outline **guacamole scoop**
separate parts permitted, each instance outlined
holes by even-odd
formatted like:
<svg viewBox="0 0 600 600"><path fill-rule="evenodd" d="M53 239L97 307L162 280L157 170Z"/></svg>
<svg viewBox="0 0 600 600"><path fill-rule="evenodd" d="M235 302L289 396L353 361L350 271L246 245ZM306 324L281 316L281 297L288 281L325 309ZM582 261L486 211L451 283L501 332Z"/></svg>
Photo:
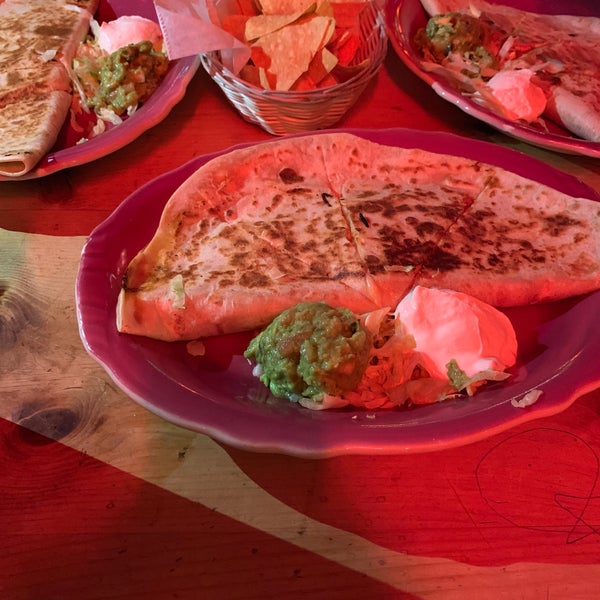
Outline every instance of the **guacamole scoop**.
<svg viewBox="0 0 600 600"><path fill-rule="evenodd" d="M155 51L151 41L144 41L130 44L117 50L106 56L90 57L84 56L75 60L75 69L86 96L86 104L97 112L106 108L119 115L147 100L157 88L167 71L169 60L163 53Z"/></svg>
<svg viewBox="0 0 600 600"><path fill-rule="evenodd" d="M325 394L338 396L357 387L368 364L371 346L371 337L351 310L343 308L334 308L325 303L315 302L305 302L289 308L276 317L268 327L252 339L243 356L254 361L259 365L259 378L275 396L295 401L302 397L318 400Z"/></svg>

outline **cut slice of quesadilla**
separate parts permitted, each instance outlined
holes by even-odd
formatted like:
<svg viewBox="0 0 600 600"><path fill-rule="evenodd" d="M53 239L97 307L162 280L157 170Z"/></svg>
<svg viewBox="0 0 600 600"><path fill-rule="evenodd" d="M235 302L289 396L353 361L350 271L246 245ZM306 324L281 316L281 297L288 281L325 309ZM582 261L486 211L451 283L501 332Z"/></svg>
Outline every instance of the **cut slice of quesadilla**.
<svg viewBox="0 0 600 600"><path fill-rule="evenodd" d="M375 308L364 266L347 231L346 222L326 177L320 137L306 136L289 142L274 142L236 151L213 160L198 171L175 192L164 211L156 236L129 266L120 299L119 328L134 333L143 333L149 325L155 336L164 339L195 338L199 330L209 335L254 328L257 323L266 324L291 303L327 297L337 304L349 303L360 311Z"/></svg>
<svg viewBox="0 0 600 600"><path fill-rule="evenodd" d="M359 255L371 279L371 288L377 291L376 300L379 306L395 306L414 283L421 264L425 263L447 231L472 203L486 184L490 169L473 160L432 153L413 148L391 148L371 143L361 143L355 136L337 135L324 137L325 166L331 184L340 200L343 211ZM409 274L404 285L399 285L403 273Z"/></svg>
<svg viewBox="0 0 600 600"><path fill-rule="evenodd" d="M4 106L0 110L0 135L5 140L10 139L10 146L4 148L0 160L0 173L4 175L20 176L31 170L47 152L57 138L71 103L71 93L59 90L42 93L34 92L23 94L18 101Z"/></svg>
<svg viewBox="0 0 600 600"><path fill-rule="evenodd" d="M91 17L97 6L97 0L82 0L78 2L68 2L64 0L4 0L0 5L0 100L0 174L10 176L20 176L31 170L53 145L68 113L71 102L69 68L76 48L88 31Z"/></svg>
<svg viewBox="0 0 600 600"><path fill-rule="evenodd" d="M600 285L600 203L568 196L552 188L497 168L493 176L473 203L451 227L420 271L419 284L456 289L480 298L495 306L513 306L555 300L596 290Z"/></svg>
<svg viewBox="0 0 600 600"><path fill-rule="evenodd" d="M347 133L326 133L274 141L231 152L208 162L178 188L166 205L154 238L130 263L124 275L117 308L118 331L167 340L190 339L263 327L284 309L302 301L321 301L360 313L380 307L394 307L414 285L445 287L470 294L490 304L506 306L553 300L600 288L600 203L570 197L492 165L420 150L383 146Z"/></svg>

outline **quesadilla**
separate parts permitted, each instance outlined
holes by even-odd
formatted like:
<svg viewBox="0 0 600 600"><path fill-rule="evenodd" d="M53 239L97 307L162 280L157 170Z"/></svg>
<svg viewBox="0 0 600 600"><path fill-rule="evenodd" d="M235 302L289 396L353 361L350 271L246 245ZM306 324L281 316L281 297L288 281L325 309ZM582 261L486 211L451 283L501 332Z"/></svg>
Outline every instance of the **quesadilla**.
<svg viewBox="0 0 600 600"><path fill-rule="evenodd" d="M512 119L535 123L539 114L558 124L579 138L600 142L600 18L569 15L538 14L483 0L420 0L430 19L426 27L418 32L415 42L423 54L423 68L440 73L461 91L491 110ZM501 96L493 84L500 74L504 80L513 80ZM528 117L527 103L538 104L540 96L542 104ZM524 82L523 73L528 73L530 81Z"/></svg>
<svg viewBox="0 0 600 600"><path fill-rule="evenodd" d="M415 284L464 291L494 306L508 306L544 302L600 288L600 204L590 200L572 198L540 184L479 161L413 149L385 146L346 133L326 133L275 141L230 152L208 162L178 188L167 203L154 237L130 263L125 273L116 311L119 331L166 340L184 340L263 327L285 308L303 301L322 301L360 313L382 307L394 307Z"/></svg>
<svg viewBox="0 0 600 600"><path fill-rule="evenodd" d="M82 0L70 2L66 0L4 0L0 5L0 101L0 174L10 176L20 176L31 170L40 159L53 145L68 113L71 102L71 87L69 69L77 46L87 33L91 17L99 0Z"/></svg>

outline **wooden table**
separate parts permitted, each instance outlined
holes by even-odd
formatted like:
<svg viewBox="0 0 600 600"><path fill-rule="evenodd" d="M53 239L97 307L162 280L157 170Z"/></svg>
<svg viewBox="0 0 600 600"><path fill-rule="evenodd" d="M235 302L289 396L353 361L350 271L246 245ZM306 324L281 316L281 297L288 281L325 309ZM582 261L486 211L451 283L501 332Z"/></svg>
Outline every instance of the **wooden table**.
<svg viewBox="0 0 600 600"><path fill-rule="evenodd" d="M203 71L198 71L184 99L163 122L111 156L37 180L0 184L0 597L9 600L184 598L198 599L327 598L336 599L597 598L600 585L599 389L582 397L561 414L536 420L464 447L424 454L393 456L347 456L318 460L241 451L164 421L125 396L85 350L79 338L74 307L74 281L85 236L139 186L197 156L243 142L267 140L270 136L238 116ZM440 99L390 53L382 72L339 127L406 127L451 132L508 146L543 160L600 191L600 161L554 153L505 137Z"/></svg>

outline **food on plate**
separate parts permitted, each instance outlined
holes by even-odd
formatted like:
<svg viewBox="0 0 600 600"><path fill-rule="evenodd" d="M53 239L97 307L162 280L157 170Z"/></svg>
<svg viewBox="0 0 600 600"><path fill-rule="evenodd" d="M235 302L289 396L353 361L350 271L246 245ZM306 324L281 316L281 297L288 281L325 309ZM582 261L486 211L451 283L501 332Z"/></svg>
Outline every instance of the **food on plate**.
<svg viewBox="0 0 600 600"><path fill-rule="evenodd" d="M540 399L543 394L543 390L535 389L528 392L521 398L511 398L511 405L517 408L526 408L533 405Z"/></svg>
<svg viewBox="0 0 600 600"><path fill-rule="evenodd" d="M273 320L271 324L252 340L245 353L245 357L253 359L260 365L258 374L262 382L266 384L275 396L287 398L294 401L300 398L321 399L324 394L338 396L357 387L367 366L371 347L370 336L358 318L348 309L332 307L322 302L304 302L285 310Z"/></svg>
<svg viewBox="0 0 600 600"><path fill-rule="evenodd" d="M118 331L165 340L186 340L264 327L282 311L301 302L322 302L360 314L384 307L395 307L415 285L443 288L466 293L496 307L544 302L587 292L600 288L600 205L595 201L571 197L554 189L481 161L425 151L378 144L348 133L331 132L288 138L234 150L211 160L189 177L168 199L153 239L130 261L124 274L116 312Z"/></svg>
<svg viewBox="0 0 600 600"><path fill-rule="evenodd" d="M341 2L325 0L292 0L280 1L260 0L256 3L240 3L240 14L230 14L223 19L223 28L251 48L251 58L239 74L241 78L258 87L280 91L307 90L328 86L344 81L366 66L365 61L356 60L362 43L360 31L361 15L368 6L364 0Z"/></svg>
<svg viewBox="0 0 600 600"><path fill-rule="evenodd" d="M138 15L124 15L112 21L107 21L100 24L96 29L92 21L92 25L95 31L96 42L99 48L110 54L130 44L136 44L146 41L150 41L156 53L163 51L163 41L162 32L159 25L154 21Z"/></svg>
<svg viewBox="0 0 600 600"><path fill-rule="evenodd" d="M504 371L515 363L517 351L516 335L510 321L504 313L470 296L450 290L423 287L417 285L403 298L395 309L384 308L356 317L348 309L337 309L322 303L302 303L286 310L250 342L244 355L256 364L253 371L274 395L313 409L323 409L350 405L372 408L388 408L408 403L419 404L438 402L461 393L471 395L487 381L501 381L510 376Z"/></svg>
<svg viewBox="0 0 600 600"><path fill-rule="evenodd" d="M496 72L487 82L487 86L491 93L494 101L500 104L505 115L510 119L515 121L520 120L530 123L538 119L546 109L546 97L544 91L532 81L535 76L534 71L526 68L513 70Z"/></svg>
<svg viewBox="0 0 600 600"><path fill-rule="evenodd" d="M508 119L547 128L547 123L541 120L540 115L556 123L573 134L587 140L600 142L600 19L596 17L538 14L482 0L420 0L429 16L426 26L418 31L414 41L422 57L421 68L441 75L474 100Z"/></svg>
<svg viewBox="0 0 600 600"><path fill-rule="evenodd" d="M0 5L0 36L2 43L0 50L0 175L19 176L29 171L53 145L68 113L71 102L71 87L69 68L78 44L86 35L91 17L97 6L97 0L83 0L70 2L66 0L4 0Z"/></svg>
<svg viewBox="0 0 600 600"><path fill-rule="evenodd" d="M71 1L67 0L4 0L0 5L0 37L4 41L0 53L0 175L17 177L28 173L54 145L67 119L77 136L72 142L82 141L104 130L106 122L119 124L124 114L129 114L155 90L167 70L167 57L163 54L159 25L140 17L124 17L99 25L92 17L98 5L98 0ZM97 35L87 35L91 27Z"/></svg>
<svg viewBox="0 0 600 600"><path fill-rule="evenodd" d="M422 356L422 365L430 375L441 379L448 378L449 364L455 369L459 368L465 381L490 371L503 371L515 363L517 346L515 332L507 316L493 307L469 295L449 290L425 287L417 285L401 300L396 309L395 316L400 322L405 332L414 338L416 351ZM457 389L464 387L456 385Z"/></svg>
<svg viewBox="0 0 600 600"><path fill-rule="evenodd" d="M92 129L83 127L78 125L83 137L93 136L104 129L104 121L119 125L124 115L130 115L156 90L167 71L169 62L163 49L161 29L154 21L138 16L123 16L100 25L92 20L92 34L79 46L73 61L73 72L75 87L73 126L77 129L77 116L92 111L99 120L91 120Z"/></svg>

